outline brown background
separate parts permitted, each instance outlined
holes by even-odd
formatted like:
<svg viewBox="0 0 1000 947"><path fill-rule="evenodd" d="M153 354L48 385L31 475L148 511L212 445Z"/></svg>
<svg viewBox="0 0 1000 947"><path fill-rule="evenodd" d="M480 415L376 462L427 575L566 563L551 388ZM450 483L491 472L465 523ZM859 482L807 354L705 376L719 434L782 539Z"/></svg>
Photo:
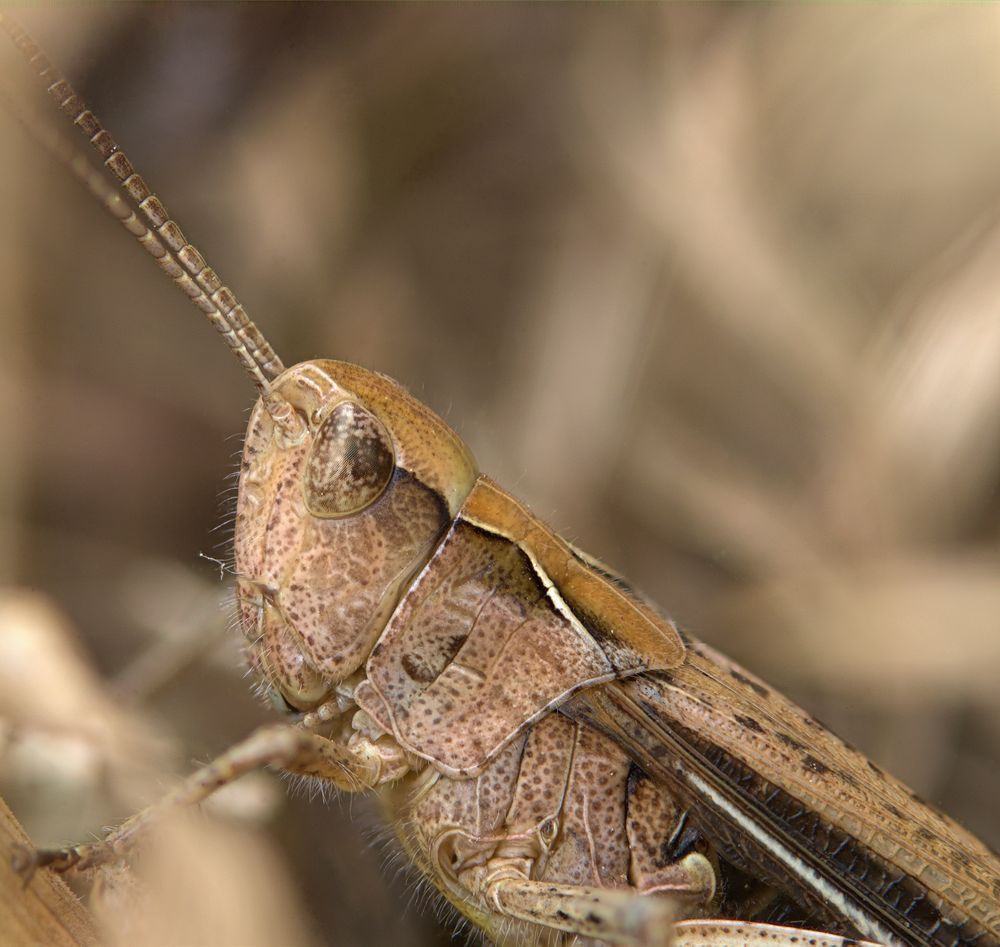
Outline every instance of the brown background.
<svg viewBox="0 0 1000 947"><path fill-rule="evenodd" d="M686 627L770 680L994 845L1000 845L1000 505L1000 12L991 7L593 6L253 5L24 10L23 21L86 97L288 363L319 355L350 359L393 375L451 421L487 471L579 544L630 577ZM147 648L188 635L208 636L226 620L217 570L197 553L223 556L231 499L225 491L252 391L208 328L59 166L39 154L0 112L0 445L0 582L42 590L64 610L98 670L111 681ZM267 826L282 845L309 938L318 943L446 944L431 911L405 910L413 885L381 868L368 807L279 797ZM232 645L195 660L140 705L176 737L182 763L210 756L269 716L252 701ZM4 788L39 840L79 839L113 817L88 795L48 823L38 780ZM3 86L37 92L7 49L2 50Z"/></svg>

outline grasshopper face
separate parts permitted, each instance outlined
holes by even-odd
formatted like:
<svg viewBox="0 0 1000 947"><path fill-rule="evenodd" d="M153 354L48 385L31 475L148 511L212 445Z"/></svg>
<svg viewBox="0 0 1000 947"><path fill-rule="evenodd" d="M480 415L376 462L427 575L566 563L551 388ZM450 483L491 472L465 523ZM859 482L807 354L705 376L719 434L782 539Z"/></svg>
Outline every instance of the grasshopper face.
<svg viewBox="0 0 1000 947"><path fill-rule="evenodd" d="M250 660L257 674L297 710L310 710L328 698L331 688L361 667L410 579L422 567L474 482L476 469L470 453L446 424L387 378L345 363L315 360L288 369L274 384L274 393L293 407L301 424L290 434L275 423L261 401L252 414L244 447L237 506L235 557L240 614Z"/></svg>

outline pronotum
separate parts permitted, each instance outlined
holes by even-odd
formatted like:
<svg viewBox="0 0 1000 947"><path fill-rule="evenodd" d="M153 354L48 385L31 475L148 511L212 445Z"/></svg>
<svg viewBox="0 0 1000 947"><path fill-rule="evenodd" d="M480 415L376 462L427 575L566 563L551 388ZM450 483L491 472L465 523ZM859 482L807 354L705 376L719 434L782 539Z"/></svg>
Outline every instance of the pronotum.
<svg viewBox="0 0 1000 947"><path fill-rule="evenodd" d="M336 353L339 354L340 354L340 352ZM589 545L593 545L592 543Z"/></svg>

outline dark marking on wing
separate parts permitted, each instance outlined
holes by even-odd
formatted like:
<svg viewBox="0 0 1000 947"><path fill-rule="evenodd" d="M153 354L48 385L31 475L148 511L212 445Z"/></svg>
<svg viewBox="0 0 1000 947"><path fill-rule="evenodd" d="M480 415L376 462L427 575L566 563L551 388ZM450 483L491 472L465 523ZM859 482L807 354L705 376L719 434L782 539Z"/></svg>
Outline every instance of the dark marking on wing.
<svg viewBox="0 0 1000 947"><path fill-rule="evenodd" d="M807 769L814 773L823 774L830 772L830 769L827 765L810 754L807 754L803 759L803 763Z"/></svg>
<svg viewBox="0 0 1000 947"><path fill-rule="evenodd" d="M786 733L780 732L776 732L775 735L780 742L793 749L799 751L804 751L808 748L804 743L791 736Z"/></svg>
<svg viewBox="0 0 1000 947"><path fill-rule="evenodd" d="M733 718L747 729L757 733L764 734L766 731L755 718L745 715L736 714Z"/></svg>
<svg viewBox="0 0 1000 947"><path fill-rule="evenodd" d="M732 668L729 672L732 678L745 686L750 688L759 696L766 699L770 696L770 692L768 688L758 682L751 679L744 674Z"/></svg>
<svg viewBox="0 0 1000 947"><path fill-rule="evenodd" d="M705 669L722 687L721 671L757 696L732 694L727 747L719 744L714 727L725 729L725 716L705 713L696 669L681 668L668 675L649 675L582 693L562 711L612 734L648 774L670 786L697 816L700 828L728 861L745 871L771 880L785 895L816 915L834 918L830 930L857 937L887 931L902 944L941 947L1000 947L1000 928L996 927L994 910L973 887L965 897L946 885L932 891L924 881L873 847L867 837L859 838L792 792L800 785L826 801L833 813L839 799L878 829L892 823L880 821L877 810L855 808L857 799L884 800L879 782L859 787L866 768L838 739L818 740L800 759L809 776L780 785L767 775L767 760L759 758L758 741L740 743L737 727L748 728L734 708L750 707L763 689L769 698L751 718L761 727L778 722L774 714L808 726L820 726L780 696L772 693L728 666ZM761 838L774 838L779 847L771 851L724 807L687 779L693 773L746 819L756 824ZM807 747L804 741L776 729L762 737L802 754ZM777 853L784 849L824 880L817 885ZM941 851L957 844L927 830ZM871 918L859 929L852 918ZM687 712L698 730L685 725ZM657 682L670 686L661 692ZM844 904L854 906L842 914Z"/></svg>
<svg viewBox="0 0 1000 947"><path fill-rule="evenodd" d="M861 788L861 783L854 774L845 769L837 769L835 770L831 770L837 777L841 781L855 788Z"/></svg>

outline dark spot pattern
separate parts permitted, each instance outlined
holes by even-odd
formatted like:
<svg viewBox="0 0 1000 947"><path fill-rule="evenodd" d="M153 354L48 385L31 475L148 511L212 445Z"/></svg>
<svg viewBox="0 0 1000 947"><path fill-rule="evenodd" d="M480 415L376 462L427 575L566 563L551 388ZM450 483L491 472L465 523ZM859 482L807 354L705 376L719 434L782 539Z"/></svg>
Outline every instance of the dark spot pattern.
<svg viewBox="0 0 1000 947"><path fill-rule="evenodd" d="M401 660L402 667L408 676L413 680L422 683L429 683L435 680L437 675L426 663L422 662L414 654L404 654Z"/></svg>
<svg viewBox="0 0 1000 947"><path fill-rule="evenodd" d="M787 746L797 751L805 751L807 748L805 744L793 737L783 732L776 732L776 736L778 740Z"/></svg>
<svg viewBox="0 0 1000 947"><path fill-rule="evenodd" d="M803 763L808 770L818 774L825 774L831 771L827 765L810 754L807 754L803 759Z"/></svg>
<svg viewBox="0 0 1000 947"><path fill-rule="evenodd" d="M736 714L733 718L746 729L763 735L766 731L756 719L747 715Z"/></svg>
<svg viewBox="0 0 1000 947"><path fill-rule="evenodd" d="M736 669L731 669L729 673L732 678L741 684L751 689L760 697L765 699L770 697L770 690L758 682L751 679Z"/></svg>

